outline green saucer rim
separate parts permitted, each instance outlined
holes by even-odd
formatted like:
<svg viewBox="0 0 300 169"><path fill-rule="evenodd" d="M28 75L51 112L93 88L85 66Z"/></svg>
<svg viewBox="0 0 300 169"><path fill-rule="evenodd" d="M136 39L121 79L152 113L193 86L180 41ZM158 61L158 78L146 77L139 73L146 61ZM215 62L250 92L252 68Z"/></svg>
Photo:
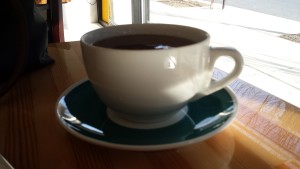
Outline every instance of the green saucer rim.
<svg viewBox="0 0 300 169"><path fill-rule="evenodd" d="M78 87L88 82L88 79L83 79L73 84L63 91L59 97L56 104L56 116L61 126L68 132L74 136L93 144L109 148L124 150L139 151L153 151L171 149L177 148L206 140L211 137L225 129L233 120L237 114L238 102L237 98L232 90L228 87L223 88L226 92L230 97L233 105L230 116L224 120L218 123L220 126L214 129L210 132L206 133L202 135L201 134L195 137L186 140L167 143L157 144L141 145L137 145L120 143L116 143L103 140L90 137L81 132L76 130L72 125L68 123L60 116L58 108L59 103L62 98Z"/></svg>

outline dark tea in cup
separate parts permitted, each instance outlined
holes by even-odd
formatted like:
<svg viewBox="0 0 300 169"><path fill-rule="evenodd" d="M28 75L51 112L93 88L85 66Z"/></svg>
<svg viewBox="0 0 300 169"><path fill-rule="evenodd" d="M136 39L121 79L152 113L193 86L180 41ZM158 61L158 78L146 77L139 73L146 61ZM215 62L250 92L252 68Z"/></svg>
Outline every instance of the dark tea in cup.
<svg viewBox="0 0 300 169"><path fill-rule="evenodd" d="M189 39L171 36L159 35L154 35L144 34L142 35L130 35L118 36L105 39L95 42L93 45L107 48L120 49L140 50L147 49L165 49L190 45L195 43L195 42Z"/></svg>

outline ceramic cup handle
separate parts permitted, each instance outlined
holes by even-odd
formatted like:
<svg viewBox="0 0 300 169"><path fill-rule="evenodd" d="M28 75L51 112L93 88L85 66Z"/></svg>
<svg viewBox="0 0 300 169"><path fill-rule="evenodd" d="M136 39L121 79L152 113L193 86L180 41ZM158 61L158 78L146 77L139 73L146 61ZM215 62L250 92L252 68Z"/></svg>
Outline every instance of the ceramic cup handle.
<svg viewBox="0 0 300 169"><path fill-rule="evenodd" d="M220 80L216 81L212 81L207 90L208 94L212 93L225 87L228 85L238 77L242 70L243 66L243 58L239 52L236 49L232 48L220 47L216 47L218 48L210 48L210 55L211 60L209 70L212 70L218 58L219 58L222 56L227 56L231 58L232 58L235 63L235 65L232 71L226 76Z"/></svg>

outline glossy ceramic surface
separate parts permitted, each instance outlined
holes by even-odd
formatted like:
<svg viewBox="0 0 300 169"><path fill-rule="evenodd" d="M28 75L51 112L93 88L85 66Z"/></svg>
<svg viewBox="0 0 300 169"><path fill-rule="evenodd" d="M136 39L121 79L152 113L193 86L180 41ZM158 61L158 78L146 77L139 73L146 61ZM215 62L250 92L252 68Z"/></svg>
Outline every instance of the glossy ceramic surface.
<svg viewBox="0 0 300 169"><path fill-rule="evenodd" d="M113 108L117 112L121 112L123 118L129 119L138 123L149 123L155 121L162 121L166 116L170 117L172 113L185 105L192 100L198 99L225 87L238 77L243 67L243 59L239 52L235 49L222 47L214 48L210 48L210 38L209 34L202 30L188 26L164 24L130 24L107 27L91 31L82 36L81 41L82 54L87 74L95 89L103 102ZM107 48L93 45L97 41L117 36L128 35L135 35L137 34L148 35L167 36L188 39L196 43L187 45L160 50L128 50ZM234 62L231 73L224 77L222 80L211 82L212 74L215 62L222 56L229 56ZM144 118L146 113L149 118Z"/></svg>
<svg viewBox="0 0 300 169"><path fill-rule="evenodd" d="M106 115L107 106L101 101L88 80L84 80L75 84L67 89L60 97L57 104L57 113L59 121L66 130L77 137L89 142L99 145L112 148L120 149L146 151L153 150L158 150L175 148L202 141L214 135L226 127L232 121L236 114L237 106L237 100L231 89L227 88L223 89L212 94L190 103L187 106L188 110L184 118L178 122L169 126L156 129L138 129L123 127L111 121Z"/></svg>

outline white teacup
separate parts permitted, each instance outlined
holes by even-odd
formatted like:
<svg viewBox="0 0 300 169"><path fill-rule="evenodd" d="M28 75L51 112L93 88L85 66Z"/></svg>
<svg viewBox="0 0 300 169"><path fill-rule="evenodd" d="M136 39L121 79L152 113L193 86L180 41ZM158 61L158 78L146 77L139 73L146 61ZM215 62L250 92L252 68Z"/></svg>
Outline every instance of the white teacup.
<svg viewBox="0 0 300 169"><path fill-rule="evenodd" d="M209 47L210 37L208 33L199 29L185 26L165 24L132 24L107 27L89 32L82 36L81 41L82 52L88 77L100 98L109 108L108 116L115 122L128 127L153 128L169 125L178 121L184 116L187 103L195 100L212 93L225 87L239 76L242 70L243 64L243 58L237 50L230 48L213 48ZM212 81L212 74L215 62L221 56L226 56L230 57L234 60L235 65L231 73L221 80L217 81ZM123 37L111 42L103 42L103 40L114 38L115 37ZM154 49L152 46L164 49ZM174 42L181 42L178 44L171 44ZM139 35L136 37L131 37L131 35ZM161 39L167 39L171 39L165 41ZM139 44L143 44L142 48Z"/></svg>

